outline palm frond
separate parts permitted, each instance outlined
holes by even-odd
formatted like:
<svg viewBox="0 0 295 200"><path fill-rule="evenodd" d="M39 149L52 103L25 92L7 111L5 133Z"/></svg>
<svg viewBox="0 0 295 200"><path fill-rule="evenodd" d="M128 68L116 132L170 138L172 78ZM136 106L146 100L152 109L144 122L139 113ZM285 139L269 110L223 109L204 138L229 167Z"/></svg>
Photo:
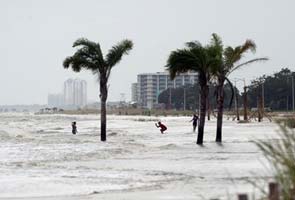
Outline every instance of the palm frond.
<svg viewBox="0 0 295 200"><path fill-rule="evenodd" d="M92 54L94 53L90 51L88 47L83 47L79 49L74 53L74 55L72 56L77 57L81 57L89 59L93 61L94 62L95 62L97 58L95 54Z"/></svg>
<svg viewBox="0 0 295 200"><path fill-rule="evenodd" d="M166 67L170 74L171 79L174 79L177 74L184 73L190 71L198 71L198 69L201 65L201 61L200 60L192 51L193 50L185 49L179 49L175 51L172 51L167 61Z"/></svg>
<svg viewBox="0 0 295 200"><path fill-rule="evenodd" d="M229 72L230 73L238 69L243 66L254 63L254 62L265 61L270 60L266 57L262 57L264 58L258 58L252 59L243 63L240 64L232 68Z"/></svg>
<svg viewBox="0 0 295 200"><path fill-rule="evenodd" d="M232 105L235 92L234 87L230 80L226 77L225 78L225 79L228 83L230 87L231 91L231 96L229 106L229 111L231 109Z"/></svg>
<svg viewBox="0 0 295 200"><path fill-rule="evenodd" d="M96 66L91 62L85 58L76 56L70 56L65 59L63 63L64 68L68 68L71 67L73 71L78 72L80 72L83 68L92 70L93 72L96 68Z"/></svg>
<svg viewBox="0 0 295 200"><path fill-rule="evenodd" d="M245 53L249 50L250 50L254 53L256 50L256 44L251 40L246 40L244 44L236 47L235 48L229 47L226 48L224 52L225 67L226 66L229 68L234 67L232 66L242 58L244 53Z"/></svg>
<svg viewBox="0 0 295 200"><path fill-rule="evenodd" d="M223 53L224 59L224 64L225 66L232 65L233 62L232 62L235 52L235 50L230 46L229 46L225 48Z"/></svg>
<svg viewBox="0 0 295 200"><path fill-rule="evenodd" d="M81 38L77 39L73 44L73 47L81 46L85 46L89 47L94 48L96 47L96 43L89 40L85 38Z"/></svg>
<svg viewBox="0 0 295 200"><path fill-rule="evenodd" d="M66 69L68 69L70 66L73 60L71 56L67 57L66 58L63 62L63 67Z"/></svg>
<svg viewBox="0 0 295 200"><path fill-rule="evenodd" d="M213 32L211 41L210 45L213 46L214 46L221 49L222 52L223 46L223 45L221 37L219 36L215 33L214 34Z"/></svg>
<svg viewBox="0 0 295 200"><path fill-rule="evenodd" d="M87 49L87 51L89 55L92 54L94 58L95 56L98 63L99 61L100 65L103 65L104 63L103 54L101 50L100 44L98 43L93 42L85 38L82 38L78 39L74 42L73 47L82 46L83 46L82 48L85 52Z"/></svg>
<svg viewBox="0 0 295 200"><path fill-rule="evenodd" d="M200 42L198 41L193 41L185 43L186 47L191 48L202 48L202 46Z"/></svg>
<svg viewBox="0 0 295 200"><path fill-rule="evenodd" d="M207 63L210 73L214 76L216 76L223 68L223 47L221 41L222 40L219 40L217 35L215 35L215 39L211 39L214 41L206 48L207 50Z"/></svg>
<svg viewBox="0 0 295 200"><path fill-rule="evenodd" d="M128 54L129 52L133 47L133 42L130 40L123 40L116 45L111 48L106 56L106 62L108 66L109 67L111 68L119 62L124 54Z"/></svg>
<svg viewBox="0 0 295 200"><path fill-rule="evenodd" d="M254 54L256 50L256 45L254 41L247 39L249 40L246 40L244 44L240 47L240 54L242 54L249 50L251 50Z"/></svg>

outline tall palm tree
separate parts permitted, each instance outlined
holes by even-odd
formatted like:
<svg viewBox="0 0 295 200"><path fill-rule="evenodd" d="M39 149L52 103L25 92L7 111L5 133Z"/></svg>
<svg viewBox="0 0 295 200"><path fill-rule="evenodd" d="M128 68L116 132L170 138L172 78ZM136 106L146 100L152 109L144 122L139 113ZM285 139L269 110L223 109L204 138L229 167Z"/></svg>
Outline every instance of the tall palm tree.
<svg viewBox="0 0 295 200"><path fill-rule="evenodd" d="M186 43L186 48L172 51L167 61L166 67L169 72L172 80L177 74L192 71L198 73L198 82L200 86L200 96L201 100L200 105L201 103L200 110L200 120L198 129L198 133L197 144L202 145L203 143L203 139L205 122L205 118L207 106L207 102L206 100L208 95L209 89L208 85L211 75L213 69L221 65L222 59L222 53L219 47L213 44L212 43L206 46L202 46L198 41L194 41Z"/></svg>
<svg viewBox="0 0 295 200"><path fill-rule="evenodd" d="M103 54L100 47L100 44L88 40L84 38L80 38L74 42L73 47L80 47L73 55L66 58L63 63L63 67L67 68L71 67L73 71L78 72L82 69L92 70L93 74L98 76L99 83L100 89L101 111L101 141L106 141L106 127L107 123L106 112L106 102L108 95L108 82L112 69L115 65L119 63L123 55L129 53L133 46L133 42L130 40L124 40L120 42L116 45L111 48L104 58Z"/></svg>
<svg viewBox="0 0 295 200"><path fill-rule="evenodd" d="M217 34L213 34L217 44L219 44L222 49L223 55L223 59L222 65L219 66L216 71L212 72L215 74L217 81L217 111L218 109L217 119L216 142L222 142L222 125L223 115L224 93L224 84L226 80L231 87L232 91L234 91L232 83L229 81L228 76L234 71L241 67L255 62L268 60L269 59L264 57L252 59L242 63L238 63L249 50L255 53L256 49L255 43L251 40L246 40L245 43L234 48L229 46L223 49L222 42L221 38ZM232 94L231 103L233 98L233 93Z"/></svg>

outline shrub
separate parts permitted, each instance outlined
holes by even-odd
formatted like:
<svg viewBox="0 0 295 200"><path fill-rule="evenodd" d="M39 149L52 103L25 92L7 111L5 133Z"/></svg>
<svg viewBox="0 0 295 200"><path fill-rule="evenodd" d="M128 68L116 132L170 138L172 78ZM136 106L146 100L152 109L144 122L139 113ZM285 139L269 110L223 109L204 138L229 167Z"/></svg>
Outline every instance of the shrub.
<svg viewBox="0 0 295 200"><path fill-rule="evenodd" d="M291 117L293 118L290 118L278 119L275 121L279 124L286 126L290 128L295 128L295 118Z"/></svg>
<svg viewBox="0 0 295 200"><path fill-rule="evenodd" d="M281 138L280 139L265 141L260 141L256 142L257 146L260 148L267 159L269 161L274 172L274 178L276 182L280 185L282 192L282 199L287 200L292 199L295 194L295 137L295 133L294 129L289 128L289 124L290 120L287 120L287 126L283 123L279 123L280 129L280 134ZM292 123L293 123L294 119L291 119Z"/></svg>

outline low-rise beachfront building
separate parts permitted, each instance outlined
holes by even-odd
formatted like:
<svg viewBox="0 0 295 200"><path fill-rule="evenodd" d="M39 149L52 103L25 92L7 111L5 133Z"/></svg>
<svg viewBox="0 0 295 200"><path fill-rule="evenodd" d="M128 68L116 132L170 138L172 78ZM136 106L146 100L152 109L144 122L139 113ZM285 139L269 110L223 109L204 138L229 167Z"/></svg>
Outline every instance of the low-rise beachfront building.
<svg viewBox="0 0 295 200"><path fill-rule="evenodd" d="M159 72L155 73L148 73L138 74L137 77L137 89L136 93L137 97L137 103L138 107L143 108L152 109L158 106L158 97L161 92L169 88L176 88L181 87L185 85L192 84L196 84L197 82L198 76L197 78L197 73L184 73L177 76L176 76L174 80L171 80L168 72Z"/></svg>

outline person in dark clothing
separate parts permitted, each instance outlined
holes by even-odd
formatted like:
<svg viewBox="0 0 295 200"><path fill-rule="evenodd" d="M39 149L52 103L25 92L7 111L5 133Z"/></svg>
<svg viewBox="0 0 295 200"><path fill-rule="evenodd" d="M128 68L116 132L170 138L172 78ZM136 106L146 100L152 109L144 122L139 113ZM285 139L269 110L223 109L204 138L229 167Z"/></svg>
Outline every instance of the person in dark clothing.
<svg viewBox="0 0 295 200"><path fill-rule="evenodd" d="M189 122L193 122L193 132L195 132L196 128L198 125L198 121L199 117L195 114L194 113L192 120Z"/></svg>
<svg viewBox="0 0 295 200"><path fill-rule="evenodd" d="M75 120L73 123L72 121L72 134L76 134L77 132L77 128Z"/></svg>
<svg viewBox="0 0 295 200"><path fill-rule="evenodd" d="M167 127L159 121L159 122L155 124L158 129L160 126L161 129L160 130L162 134L163 134L166 129L167 131Z"/></svg>

